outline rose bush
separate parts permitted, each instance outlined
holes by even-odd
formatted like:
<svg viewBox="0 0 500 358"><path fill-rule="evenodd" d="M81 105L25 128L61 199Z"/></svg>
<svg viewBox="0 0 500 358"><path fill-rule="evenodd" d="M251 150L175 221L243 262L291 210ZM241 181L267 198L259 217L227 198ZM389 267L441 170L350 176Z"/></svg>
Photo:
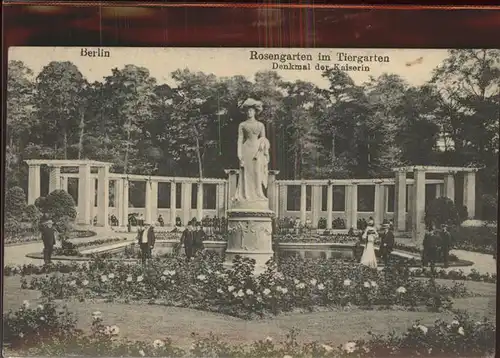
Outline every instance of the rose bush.
<svg viewBox="0 0 500 358"><path fill-rule="evenodd" d="M279 267L271 262L267 271L258 276L252 275L253 264L250 260L238 258L231 269L225 270L221 258L212 254L206 253L187 263L183 256L152 260L148 266L98 260L90 263L80 271L62 274L33 277L29 281L23 278L23 287L40 290L43 296L51 299L58 298L78 297L82 300L89 298L105 298L111 300L146 300L165 304L209 310L245 318L296 310L312 310L319 306L344 306L355 305L369 308L375 305L384 307L401 306L412 309L418 306L434 309L445 309L451 306L450 298L466 295L465 289L458 284L450 288L438 284L433 280L417 280L401 267L391 267L381 272L356 264L323 260L306 260L291 258L280 262Z"/></svg>
<svg viewBox="0 0 500 358"><path fill-rule="evenodd" d="M102 313L97 311L92 314L92 326L89 334L75 328L75 321L69 313L54 315L56 310L53 305L34 308L27 307L25 303L18 312L11 312L4 314L5 342L10 344L10 349L16 352L29 350L31 354L43 356L95 356L128 357L132 356L165 357L239 357L243 358L286 357L417 357L468 357L495 354L496 326L487 320L474 321L463 313L458 314L452 322L439 320L429 327L417 322L401 335L393 332L386 336L370 334L371 338L364 340L353 340L339 346L327 343L317 342L301 344L297 341L298 335L296 331L292 330L285 341L275 343L271 336L249 345L231 346L212 334L207 337L192 335L193 342L189 350L177 348L169 338L158 335L148 342L140 341L133 342L120 338L120 328L115 325L104 325Z"/></svg>

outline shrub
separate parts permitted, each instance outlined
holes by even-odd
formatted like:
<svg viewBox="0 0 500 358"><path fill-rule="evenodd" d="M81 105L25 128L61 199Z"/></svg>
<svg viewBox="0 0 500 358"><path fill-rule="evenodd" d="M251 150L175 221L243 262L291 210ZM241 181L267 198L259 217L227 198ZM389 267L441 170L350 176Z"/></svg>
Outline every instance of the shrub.
<svg viewBox="0 0 500 358"><path fill-rule="evenodd" d="M425 222L428 227L435 225L437 228L444 224L455 226L459 225L460 221L459 217L459 213L454 203L451 199L445 197L442 197L431 200L427 206L425 212Z"/></svg>
<svg viewBox="0 0 500 358"><path fill-rule="evenodd" d="M479 227L456 227L450 231L454 242L454 246L456 249L460 249L488 254L492 254L496 253L497 247L497 230L498 229L486 226Z"/></svg>
<svg viewBox="0 0 500 358"><path fill-rule="evenodd" d="M22 225L19 219L9 216L6 215L4 223L4 231L7 236L21 235L22 231Z"/></svg>
<svg viewBox="0 0 500 358"><path fill-rule="evenodd" d="M26 348L35 347L48 339L66 339L76 333L76 321L71 313L66 309L62 311L56 309L55 304L47 303L31 309L28 301L24 301L20 309L16 311L9 311L3 315L4 341L10 343L13 348L19 347Z"/></svg>
<svg viewBox="0 0 500 358"><path fill-rule="evenodd" d="M63 190L55 190L49 194L46 198L42 212L52 219L53 221L57 222L63 219L63 217L67 217L71 220L75 219L77 214L75 206L76 206L73 198L70 194Z"/></svg>
<svg viewBox="0 0 500 358"><path fill-rule="evenodd" d="M439 319L432 325L424 325L418 321L408 327L406 332L401 333L393 331L387 335L379 335L368 332L369 340L353 340L336 347L328 342L318 342L302 343L298 341L298 331L293 329L286 335L286 340L275 342L271 336L262 340L243 345L228 344L212 333L207 337L201 337L193 332L192 337L193 341L189 351L174 346L172 340L167 338L145 341L130 341L119 337L120 328L115 325L107 326L103 324L102 312L96 310L92 315L92 323L90 332L76 330L71 320L54 319L51 324L45 320L38 324L42 332L47 333L30 341L22 330L17 329L17 337L9 336L16 343L14 347L23 349L31 348L30 353L37 356L68 356L149 357L233 357L237 358L264 357L386 357L478 357L493 356L495 352L496 325L486 319L475 321L466 314L459 312L450 323ZM23 309L16 322L22 324L41 318L41 308L36 311ZM32 331L28 328L27 333Z"/></svg>
<svg viewBox="0 0 500 358"><path fill-rule="evenodd" d="M337 218L333 220L332 224L332 228L335 229L344 229L346 228L345 221L341 218Z"/></svg>
<svg viewBox="0 0 500 358"><path fill-rule="evenodd" d="M401 266L388 267L383 273L360 265L322 259L316 261L291 258L279 261L279 272L276 272L277 264L271 261L267 271L258 276L252 275L253 260L237 257L232 268L225 271L221 258L204 252L189 263L181 256L153 260L147 265L105 261L98 258L90 264L88 269L65 275L34 277L24 287L41 291L43 297L54 299L77 297L81 299L101 297L113 297L118 300L147 300L164 304L214 311L248 319L295 310L310 310L331 305L369 307L375 305L390 307L394 305L407 307L426 306L436 309L448 308L450 303L449 297L454 297L458 294L463 295L463 291L451 290L432 281L417 280L401 272Z"/></svg>
<svg viewBox="0 0 500 358"><path fill-rule="evenodd" d="M482 197L483 207L483 214L482 212L483 219L490 221L494 221L497 220L498 210L498 200L497 196L492 195L488 194L484 194Z"/></svg>
<svg viewBox="0 0 500 358"><path fill-rule="evenodd" d="M37 228L39 224L42 214L38 207L33 204L27 205L24 211L24 220L30 223L32 227L33 228Z"/></svg>
<svg viewBox="0 0 500 358"><path fill-rule="evenodd" d="M44 213L46 211L45 206L46 208L46 197L40 197L36 199L34 204L40 211L40 212Z"/></svg>
<svg viewBox="0 0 500 358"><path fill-rule="evenodd" d="M9 189L5 194L5 214L6 218L15 218L20 221L23 215L26 206L26 197L24 192L22 188L16 186Z"/></svg>
<svg viewBox="0 0 500 358"><path fill-rule="evenodd" d="M461 205L463 206L458 207L458 211L459 221L461 223L468 219L468 210L467 206Z"/></svg>

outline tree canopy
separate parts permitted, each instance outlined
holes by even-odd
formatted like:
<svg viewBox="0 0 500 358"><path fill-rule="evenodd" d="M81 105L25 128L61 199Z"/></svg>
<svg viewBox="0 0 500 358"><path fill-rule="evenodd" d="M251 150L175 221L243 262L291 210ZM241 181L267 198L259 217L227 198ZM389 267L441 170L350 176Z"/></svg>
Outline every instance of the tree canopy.
<svg viewBox="0 0 500 358"><path fill-rule="evenodd" d="M328 70L322 74L329 84L326 88L319 88L314 84L303 80L290 82L271 71L258 72L250 79L238 75L220 78L212 74L180 69L170 74L176 85L159 84L146 68L130 64L120 69L116 68L101 82L90 83L72 62L50 62L36 75L20 61L10 61L8 68L7 110L7 186L26 186L26 169L21 164L23 160L33 158L106 160L114 163L113 171L149 175L224 177L224 168L237 166L236 149L237 124L245 117L239 108L247 97L256 97L264 103L264 110L258 118L266 124L266 132L271 142L271 169L278 169L282 179L373 177L390 175L390 169L397 165L428 164L474 166L485 167L488 174L479 180L487 192L495 192L497 186L500 102L500 50L450 50L446 60L435 70L431 79L422 86L414 87L397 75L388 73L357 85L345 71Z"/></svg>

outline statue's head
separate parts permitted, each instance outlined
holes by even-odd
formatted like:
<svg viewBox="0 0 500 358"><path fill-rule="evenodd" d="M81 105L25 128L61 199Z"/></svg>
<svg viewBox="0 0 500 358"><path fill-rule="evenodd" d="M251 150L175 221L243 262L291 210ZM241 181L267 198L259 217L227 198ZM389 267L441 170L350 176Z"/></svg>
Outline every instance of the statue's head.
<svg viewBox="0 0 500 358"><path fill-rule="evenodd" d="M241 105L242 109L246 112L247 116L247 118L253 118L254 116L262 111L262 102L254 99L253 98L249 98Z"/></svg>

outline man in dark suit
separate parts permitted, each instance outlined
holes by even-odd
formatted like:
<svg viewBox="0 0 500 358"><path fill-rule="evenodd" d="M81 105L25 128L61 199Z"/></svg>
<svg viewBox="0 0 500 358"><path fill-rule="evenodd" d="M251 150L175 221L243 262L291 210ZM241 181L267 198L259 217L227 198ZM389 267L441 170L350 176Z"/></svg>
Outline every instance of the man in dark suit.
<svg viewBox="0 0 500 358"><path fill-rule="evenodd" d="M190 224L189 222L181 236L181 243L184 247L185 252L186 256L186 260L190 260L193 255L194 234L192 229L191 222Z"/></svg>
<svg viewBox="0 0 500 358"><path fill-rule="evenodd" d="M444 267L447 268L450 266L448 264L449 260L449 252L452 246L452 238L451 234L448 230L448 229L447 225L442 225L441 235L441 252L443 256L443 259Z"/></svg>
<svg viewBox="0 0 500 358"><path fill-rule="evenodd" d="M435 263L437 258L437 254L438 244L439 238L434 228L430 228L425 234L423 242L422 263L424 268L430 265L431 271L433 274L435 271Z"/></svg>
<svg viewBox="0 0 500 358"><path fill-rule="evenodd" d="M197 229L194 233L193 251L193 255L195 255L199 252L200 252L204 249L204 245L203 243L207 238L207 236L203 229L202 223L201 222L197 222Z"/></svg>
<svg viewBox="0 0 500 358"><path fill-rule="evenodd" d="M51 258L53 251L54 246L56 243L56 231L53 225L52 220L47 220L40 225L41 236L44 246L43 253L44 259L44 263L47 265L51 263Z"/></svg>
<svg viewBox="0 0 500 358"><path fill-rule="evenodd" d="M137 238L141 252L141 260L144 265L148 259L151 259L151 252L154 247L155 243L155 238L154 229L149 223L145 223L144 226L139 228Z"/></svg>
<svg viewBox="0 0 500 358"><path fill-rule="evenodd" d="M381 236L381 240L379 249L383 260L385 265L387 266L390 256L391 253L394 247L395 241L394 234L392 229L389 224L383 224L382 227L383 230L380 236Z"/></svg>

